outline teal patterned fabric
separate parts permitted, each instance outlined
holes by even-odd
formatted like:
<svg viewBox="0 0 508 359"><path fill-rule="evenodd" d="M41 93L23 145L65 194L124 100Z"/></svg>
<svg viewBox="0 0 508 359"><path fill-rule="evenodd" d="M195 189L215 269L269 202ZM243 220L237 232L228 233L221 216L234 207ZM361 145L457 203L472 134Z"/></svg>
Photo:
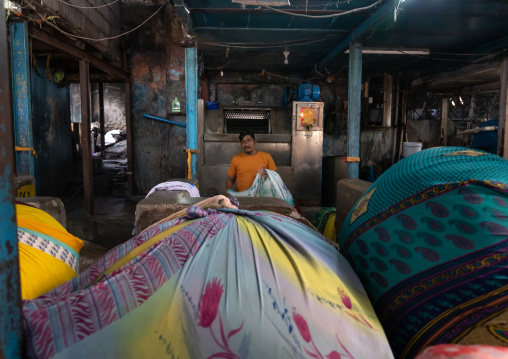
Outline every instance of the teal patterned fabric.
<svg viewBox="0 0 508 359"><path fill-rule="evenodd" d="M506 312L508 307L508 188L508 161L489 153L457 147L442 147L422 151L406 158L385 172L367 191L357 203L344 222L339 239L341 251L352 265L366 289L387 334L396 357L412 358L424 347L432 344L455 343L470 335L476 335L475 330L492 318Z"/></svg>

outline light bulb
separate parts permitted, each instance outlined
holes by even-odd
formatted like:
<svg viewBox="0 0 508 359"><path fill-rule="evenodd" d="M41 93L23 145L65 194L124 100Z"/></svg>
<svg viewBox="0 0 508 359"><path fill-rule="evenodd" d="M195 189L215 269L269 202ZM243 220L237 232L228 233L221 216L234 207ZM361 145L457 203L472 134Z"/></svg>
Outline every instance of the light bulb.
<svg viewBox="0 0 508 359"><path fill-rule="evenodd" d="M290 53L288 50L284 50L286 51L283 51L283 55L285 56L284 64L287 65L288 63L288 57Z"/></svg>
<svg viewBox="0 0 508 359"><path fill-rule="evenodd" d="M459 100L462 106L464 103L462 99L461 96L459 96Z"/></svg>

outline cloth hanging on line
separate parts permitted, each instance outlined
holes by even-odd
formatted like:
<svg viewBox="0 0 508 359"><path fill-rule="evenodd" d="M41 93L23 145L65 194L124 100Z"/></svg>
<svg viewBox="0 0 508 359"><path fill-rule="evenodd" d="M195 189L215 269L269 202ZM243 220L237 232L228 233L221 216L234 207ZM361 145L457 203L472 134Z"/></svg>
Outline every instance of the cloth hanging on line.
<svg viewBox="0 0 508 359"><path fill-rule="evenodd" d="M171 181L169 182L164 182L157 185L151 189L145 198L154 192L163 190L170 191L187 191L191 197L200 197L200 193L196 186L189 183L178 181Z"/></svg>
<svg viewBox="0 0 508 359"><path fill-rule="evenodd" d="M228 194L234 197L269 197L282 199L294 206L293 198L289 190L282 180L278 173L274 171L266 169L268 176L265 180L259 171L256 176L252 185L249 189L239 192L228 190Z"/></svg>

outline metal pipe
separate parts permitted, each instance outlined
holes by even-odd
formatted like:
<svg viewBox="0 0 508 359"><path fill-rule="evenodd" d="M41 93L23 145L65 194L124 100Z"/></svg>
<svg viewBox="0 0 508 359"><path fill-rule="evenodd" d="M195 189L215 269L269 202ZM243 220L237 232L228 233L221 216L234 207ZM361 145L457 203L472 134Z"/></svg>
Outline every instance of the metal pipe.
<svg viewBox="0 0 508 359"><path fill-rule="evenodd" d="M358 42L351 42L350 46L349 61L349 80L348 103L348 114L347 137L347 157L360 157L360 127L361 105L361 89L362 67L362 44ZM359 162L347 162L347 178L359 178Z"/></svg>
<svg viewBox="0 0 508 359"><path fill-rule="evenodd" d="M197 122L197 106L198 84L197 47L185 48L185 75L186 97L186 105L187 141L186 146L188 150L197 150L198 145ZM197 152L191 152L191 173L192 179L196 179Z"/></svg>
<svg viewBox="0 0 508 359"><path fill-rule="evenodd" d="M143 117L151 119L153 119L164 122L176 125L183 127L187 127L186 124L184 124L169 120L154 116L149 115L147 114L143 114Z"/></svg>
<svg viewBox="0 0 508 359"><path fill-rule="evenodd" d="M476 134L482 132L496 131L498 130L498 126L487 126L485 127L479 127L472 129L460 131L462 130L458 130L457 132L457 135Z"/></svg>
<svg viewBox="0 0 508 359"><path fill-rule="evenodd" d="M12 121L11 86L9 72L9 64L4 6L2 0L0 8L0 118L2 122L0 129L0 184L0 286L0 358L13 359L22 357L22 315L19 265L17 231L15 212L15 189L13 185L13 181L15 166Z"/></svg>

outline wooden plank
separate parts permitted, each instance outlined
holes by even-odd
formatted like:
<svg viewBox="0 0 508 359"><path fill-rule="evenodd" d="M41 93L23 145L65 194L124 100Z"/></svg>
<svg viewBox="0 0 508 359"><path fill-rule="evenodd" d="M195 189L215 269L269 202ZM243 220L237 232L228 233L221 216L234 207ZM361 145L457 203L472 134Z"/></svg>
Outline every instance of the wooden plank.
<svg viewBox="0 0 508 359"><path fill-rule="evenodd" d="M505 150L506 146L508 143L508 131L506 131L506 123L508 116L508 57L503 59L501 66L501 72L500 81L501 85L500 90L499 106L498 127L498 155L508 160L508 151Z"/></svg>
<svg viewBox="0 0 508 359"><path fill-rule="evenodd" d="M83 60L89 63L95 67L101 70L125 80L129 78L128 74L124 71L108 63L89 54L88 52L78 48L73 45L58 39L45 32L34 27L31 27L28 34L33 38L56 48L70 55Z"/></svg>
<svg viewBox="0 0 508 359"><path fill-rule="evenodd" d="M81 59L79 63L81 81L80 82L81 108L81 141L82 149L83 171L84 198L85 214L86 216L90 216L94 214L93 185L92 159L90 125L91 121L90 102L89 63Z"/></svg>

